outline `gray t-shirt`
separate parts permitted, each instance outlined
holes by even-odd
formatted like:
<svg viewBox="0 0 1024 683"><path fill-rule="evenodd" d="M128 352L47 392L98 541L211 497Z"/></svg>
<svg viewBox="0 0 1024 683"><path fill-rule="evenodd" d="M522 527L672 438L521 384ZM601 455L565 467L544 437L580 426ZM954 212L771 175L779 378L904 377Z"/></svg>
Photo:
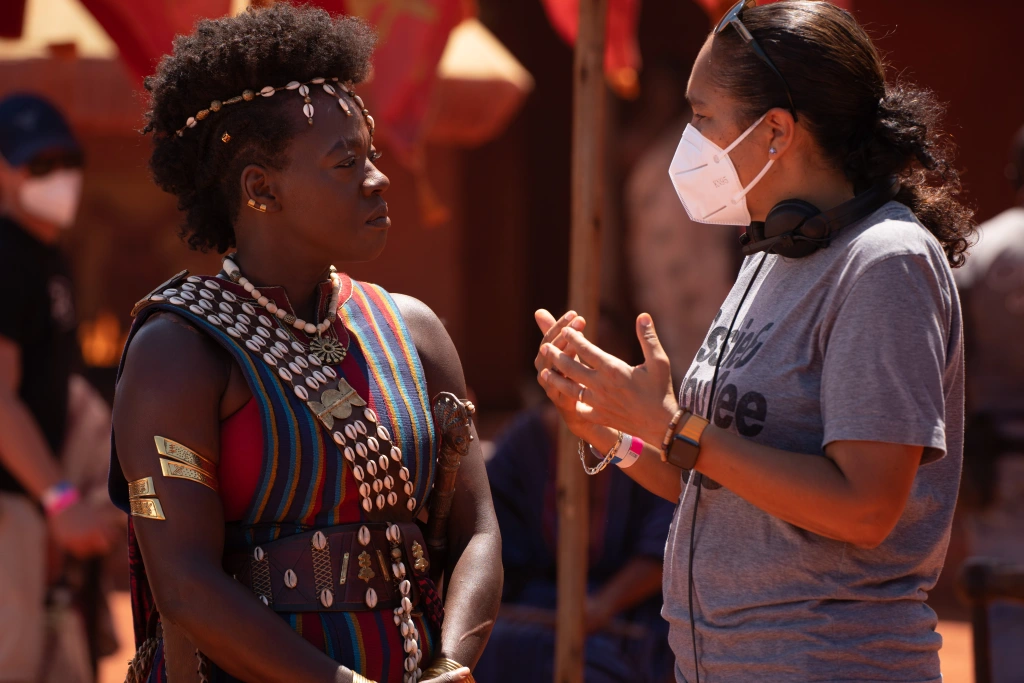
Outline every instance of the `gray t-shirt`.
<svg viewBox="0 0 1024 683"><path fill-rule="evenodd" d="M962 461L964 386L961 316L956 287L941 246L904 205L892 201L864 221L841 231L830 247L800 260L758 255L748 258L688 373L680 392L681 405L706 416L712 377L726 330L761 258L767 258L747 296L719 372L712 423L758 442L787 451L823 455L825 445L838 440L863 440L925 446L925 454L906 507L895 529L879 547L867 550L806 531L769 515L700 474L691 483L704 479L697 513L693 574L696 641L701 681L707 683L765 681L780 683L898 681L918 683L940 681L936 614L924 603L942 568L949 538ZM670 624L670 642L677 659L676 681L694 682L694 658L689 617L687 571L696 486L686 485L666 545L663 615Z"/></svg>

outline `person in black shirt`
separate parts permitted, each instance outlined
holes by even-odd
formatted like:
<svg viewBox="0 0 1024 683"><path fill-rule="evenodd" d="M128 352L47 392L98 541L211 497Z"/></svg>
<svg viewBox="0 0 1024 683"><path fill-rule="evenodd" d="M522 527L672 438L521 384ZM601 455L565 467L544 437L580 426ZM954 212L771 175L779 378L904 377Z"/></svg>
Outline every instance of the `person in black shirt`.
<svg viewBox="0 0 1024 683"><path fill-rule="evenodd" d="M77 353L74 308L68 267L56 245L61 230L73 224L82 183L82 155L78 143L61 114L46 101L32 95L14 95L0 101L0 289L5 303L0 319L0 679L7 681L36 681L43 655L46 542L50 538L62 549L80 558L106 552L117 530L94 505L79 500L78 491L65 479L58 457L64 445L68 408L68 381Z"/></svg>

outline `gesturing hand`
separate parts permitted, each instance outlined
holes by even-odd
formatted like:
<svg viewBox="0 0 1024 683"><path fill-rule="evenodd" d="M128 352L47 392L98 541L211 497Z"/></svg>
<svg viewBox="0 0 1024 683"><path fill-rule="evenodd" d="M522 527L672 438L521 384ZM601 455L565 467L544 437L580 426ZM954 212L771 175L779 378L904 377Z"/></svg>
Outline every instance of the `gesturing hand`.
<svg viewBox="0 0 1024 683"><path fill-rule="evenodd" d="M644 355L644 363L634 367L605 352L585 338L583 334L571 328L565 329L554 341L541 345L539 381L564 414L571 400L575 417L590 424L603 425L634 435L653 445L660 445L666 428L678 406L672 387L670 362L658 339L651 317L645 313L637 318L637 333Z"/></svg>
<svg viewBox="0 0 1024 683"><path fill-rule="evenodd" d="M576 396L567 396L552 388L547 387L540 378L543 373L551 370L553 359L543 354L543 350L546 345L553 345L556 349L565 350L569 342L565 334L567 330L584 331L587 322L574 312L569 311L556 321L552 314L543 308L535 312L535 320L544 335L535 362L538 373L538 380L557 409L568 427L574 434L590 444L602 443L608 439L601 439L602 432L611 432L601 426L580 418L576 411Z"/></svg>

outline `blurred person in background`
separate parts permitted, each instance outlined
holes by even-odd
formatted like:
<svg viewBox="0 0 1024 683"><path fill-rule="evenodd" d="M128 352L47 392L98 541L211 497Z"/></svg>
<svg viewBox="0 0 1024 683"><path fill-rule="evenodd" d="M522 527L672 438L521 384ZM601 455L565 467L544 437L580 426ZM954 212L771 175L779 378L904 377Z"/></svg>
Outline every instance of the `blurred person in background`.
<svg viewBox="0 0 1024 683"><path fill-rule="evenodd" d="M963 492L964 518L969 554L1024 565L1024 355L1020 351L1024 330L1024 127L1015 137L1007 170L1008 179L1014 184L1018 204L979 226L980 237L964 267L955 273L964 309L967 362L967 395L968 417L966 430ZM1024 683L1024 654L1019 645L1024 642L1024 606L998 601L990 606L992 672L995 683Z"/></svg>
<svg viewBox="0 0 1024 683"><path fill-rule="evenodd" d="M84 500L61 456L67 444L71 374L77 359L76 322L69 268L57 245L61 231L73 225L82 186L82 151L62 114L45 100L31 94L17 94L0 101L0 284L7 298L4 316L0 316L0 619L0 681L36 681L41 676L44 652L48 538L73 556L83 558L107 552L117 532L117 523L102 504Z"/></svg>
<svg viewBox="0 0 1024 683"><path fill-rule="evenodd" d="M479 683L512 683L551 680L554 668L557 534L556 478L558 414L550 402L520 414L496 443L494 454L486 465L502 539L502 559L506 574L501 613L474 676ZM611 476L590 478L590 542L586 626L585 679L590 683L662 683L671 677L672 657L667 642L667 625L661 617L662 557L674 506L633 482L625 473L612 468ZM623 338L621 320L602 309L600 338L619 354L628 358L632 351Z"/></svg>

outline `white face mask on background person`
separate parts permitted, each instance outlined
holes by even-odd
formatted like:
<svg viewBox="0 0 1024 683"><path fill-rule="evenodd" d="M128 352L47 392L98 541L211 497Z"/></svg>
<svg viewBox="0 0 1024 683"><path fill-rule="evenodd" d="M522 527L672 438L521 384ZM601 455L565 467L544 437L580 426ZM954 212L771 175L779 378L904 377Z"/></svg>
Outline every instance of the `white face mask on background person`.
<svg viewBox="0 0 1024 683"><path fill-rule="evenodd" d="M18 200L21 210L35 218L55 225L62 228L68 228L73 224L79 205L83 180L83 173L81 169L60 169L42 176L25 178L18 189Z"/></svg>
<svg viewBox="0 0 1024 683"><path fill-rule="evenodd" d="M767 112L745 130L737 139L724 150L709 140L690 124L686 126L669 168L670 178L681 202L692 220L703 223L736 226L749 226L751 220L745 196L764 177L775 161L771 158L745 189L728 154L765 119Z"/></svg>

